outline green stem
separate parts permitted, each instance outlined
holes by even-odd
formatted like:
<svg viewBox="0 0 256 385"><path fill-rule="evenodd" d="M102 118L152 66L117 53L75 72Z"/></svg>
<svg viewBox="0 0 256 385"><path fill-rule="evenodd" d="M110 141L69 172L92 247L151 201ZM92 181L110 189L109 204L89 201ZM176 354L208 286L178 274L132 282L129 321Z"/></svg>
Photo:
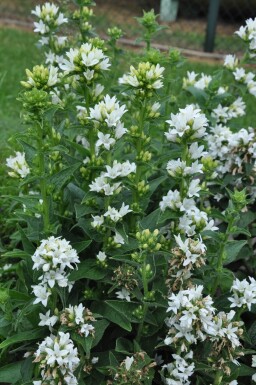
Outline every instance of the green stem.
<svg viewBox="0 0 256 385"><path fill-rule="evenodd" d="M148 291L148 284L146 268L146 260L144 256L144 260L141 273L143 288L144 299L143 308L142 319L137 332L136 341L139 342L141 338L142 333L144 324L148 309L148 303L145 302L146 299L147 301Z"/></svg>
<svg viewBox="0 0 256 385"><path fill-rule="evenodd" d="M50 219L49 206L49 202L47 192L47 184L45 172L45 160L43 148L43 123L40 125L39 123L38 142L39 166L40 183L40 187L41 195L43 201L42 205L43 209L43 224L44 222L43 231L46 236L50 233Z"/></svg>
<svg viewBox="0 0 256 385"><path fill-rule="evenodd" d="M222 272L223 268L223 263L226 257L225 249L230 233L231 229L233 226L236 219L235 217L231 217L227 227L226 232L224 235L223 241L221 243L218 255L217 267L216 269L217 273L215 278L212 290L212 295L214 295L219 285L220 280L220 276Z"/></svg>
<svg viewBox="0 0 256 385"><path fill-rule="evenodd" d="M216 373L213 385L220 385L223 377L223 372L221 371L217 371L217 373Z"/></svg>

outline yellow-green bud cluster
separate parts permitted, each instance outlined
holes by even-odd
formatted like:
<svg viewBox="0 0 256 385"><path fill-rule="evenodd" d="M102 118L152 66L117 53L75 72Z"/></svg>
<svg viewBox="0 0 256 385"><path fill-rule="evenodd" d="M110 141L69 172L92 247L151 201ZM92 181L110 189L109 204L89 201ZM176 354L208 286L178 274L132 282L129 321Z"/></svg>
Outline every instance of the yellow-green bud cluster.
<svg viewBox="0 0 256 385"><path fill-rule="evenodd" d="M86 6L83 6L81 10L75 10L72 17L74 18L72 19L78 20L80 19L84 21L88 20L90 17L94 16L93 12L94 11Z"/></svg>
<svg viewBox="0 0 256 385"><path fill-rule="evenodd" d="M145 250L151 252L155 252L160 250L161 248L161 243L158 242L159 236L159 231L160 230L156 229L152 232L148 229L146 229L141 232L137 232L136 235L136 239L137 239L139 243L139 247L141 250Z"/></svg>
<svg viewBox="0 0 256 385"><path fill-rule="evenodd" d="M116 248L116 249L121 247L122 245L120 243L116 243L114 239L114 237L108 237L106 244L106 247L110 249ZM107 217L106 222L108 219Z"/></svg>
<svg viewBox="0 0 256 385"><path fill-rule="evenodd" d="M86 166L84 166L80 167L80 171L82 175L85 179L89 179L89 178L91 174L91 167L100 167L104 164L104 160L99 156L99 157L94 156L96 155L92 155L91 158L86 159Z"/></svg>
<svg viewBox="0 0 256 385"><path fill-rule="evenodd" d="M29 80L25 81L21 81L21 85L29 89L34 88L46 90L57 83L58 78L57 77L57 69L53 68L49 69L48 68L43 66L44 65L37 65L33 67L32 72L28 69L26 69L26 74Z"/></svg>
<svg viewBox="0 0 256 385"><path fill-rule="evenodd" d="M141 196L142 196L148 193L149 189L149 185L147 184L145 180L143 180L138 183L136 187L137 187L137 191L140 197Z"/></svg>
<svg viewBox="0 0 256 385"><path fill-rule="evenodd" d="M53 128L52 129L52 137L57 143L60 142L61 138L61 134L58 132Z"/></svg>
<svg viewBox="0 0 256 385"><path fill-rule="evenodd" d="M112 40L116 40L120 39L123 35L123 31L120 28L116 27L111 27L113 28L108 28L107 33Z"/></svg>
<svg viewBox="0 0 256 385"><path fill-rule="evenodd" d="M214 176L215 171L218 165L218 161L213 159L211 156L204 156L206 157L202 157L201 161L203 165L203 167L202 169L205 175L207 175L209 177Z"/></svg>
<svg viewBox="0 0 256 385"><path fill-rule="evenodd" d="M243 209L247 204L248 203L246 191L245 189L242 190L241 191L235 190L234 193L229 194L231 195L232 204L233 203L236 210L239 211Z"/></svg>
<svg viewBox="0 0 256 385"><path fill-rule="evenodd" d="M152 278L154 273L153 272L153 271L150 264L146 264L146 265L145 269L144 266L139 269L140 274L146 276L144 277L148 280Z"/></svg>
<svg viewBox="0 0 256 385"><path fill-rule="evenodd" d="M21 99L23 104L23 108L31 113L37 113L40 111L47 109L51 104L49 96L47 92L34 88L30 91L24 92Z"/></svg>
<svg viewBox="0 0 256 385"><path fill-rule="evenodd" d="M137 156L136 155L136 160L138 161L145 162L145 163L150 161L152 157L152 153L151 152L142 150L142 152L141 150Z"/></svg>
<svg viewBox="0 0 256 385"><path fill-rule="evenodd" d="M96 37L91 38L89 39L89 43L91 43L93 47L100 49L104 52L108 51L107 50L107 48L105 44L105 41L96 36Z"/></svg>
<svg viewBox="0 0 256 385"><path fill-rule="evenodd" d="M157 15L155 14L153 8L151 11L147 12L143 11L143 17L141 18L137 18L138 22L144 27L151 33L153 33L157 30L159 25L158 24L156 20Z"/></svg>

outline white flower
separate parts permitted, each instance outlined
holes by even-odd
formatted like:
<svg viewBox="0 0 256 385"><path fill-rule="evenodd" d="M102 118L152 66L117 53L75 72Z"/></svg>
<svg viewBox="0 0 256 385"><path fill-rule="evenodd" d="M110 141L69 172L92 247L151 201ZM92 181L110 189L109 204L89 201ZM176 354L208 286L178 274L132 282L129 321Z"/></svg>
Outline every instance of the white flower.
<svg viewBox="0 0 256 385"><path fill-rule="evenodd" d="M103 146L106 150L110 150L110 149L115 143L116 142L114 138L111 138L110 134L103 134L102 132L98 132L98 138L99 138L96 143L96 147L98 147Z"/></svg>
<svg viewBox="0 0 256 385"><path fill-rule="evenodd" d="M180 109L178 114L171 114L171 120L166 121L171 127L165 135L168 140L173 142L180 141L183 136L189 137L195 139L203 137L205 134L208 123L205 115L201 113L201 111L193 105L187 105L184 109Z"/></svg>
<svg viewBox="0 0 256 385"><path fill-rule="evenodd" d="M41 320L38 325L41 326L46 326L53 327L56 323L58 321L58 317L54 315L51 316L50 314L50 310L48 310L45 315L41 313L39 313L40 320Z"/></svg>
<svg viewBox="0 0 256 385"><path fill-rule="evenodd" d="M33 303L36 304L41 302L43 306L47 306L48 299L51 294L51 292L49 288L48 289L46 285L33 285L35 286L31 286L33 290L34 296L35 294L36 298Z"/></svg>
<svg viewBox="0 0 256 385"><path fill-rule="evenodd" d="M115 232L114 241L116 244L120 244L120 245L125 243L124 239L120 233L116 231Z"/></svg>
<svg viewBox="0 0 256 385"><path fill-rule="evenodd" d="M108 206L108 210L107 211L104 215L105 217L109 217L112 221L116 222L121 219L121 218L127 214L133 210L131 210L129 209L129 205L125 205L125 203L122 203L122 205L119 211L116 209L110 206Z"/></svg>
<svg viewBox="0 0 256 385"><path fill-rule="evenodd" d="M130 294L128 290L124 288L122 288L121 291L116 292L117 298L122 299L124 299L129 302L131 301Z"/></svg>
<svg viewBox="0 0 256 385"><path fill-rule="evenodd" d="M161 211L165 211L166 208L170 208L174 210L180 208L181 204L181 199L180 194L178 190L172 191L173 190L169 190L166 196L163 197L162 200L159 205L160 205L160 207Z"/></svg>
<svg viewBox="0 0 256 385"><path fill-rule="evenodd" d="M104 217L102 216L93 216L92 214L93 222L91 222L92 227L95 227L93 228L100 226L104 223Z"/></svg>
<svg viewBox="0 0 256 385"><path fill-rule="evenodd" d="M34 22L34 27L35 25L34 32L37 32L41 34L45 34L49 32L49 26L48 26L41 20L38 21L40 22Z"/></svg>
<svg viewBox="0 0 256 385"><path fill-rule="evenodd" d="M199 185L200 181L199 179L196 179L192 180L189 186L188 191L187 193L188 197L192 197L195 196L199 197L199 196L198 192L202 189L201 188Z"/></svg>
<svg viewBox="0 0 256 385"><path fill-rule="evenodd" d="M96 256L96 257L100 262L104 262L105 261L107 257L105 252L99 251L99 252Z"/></svg>
<svg viewBox="0 0 256 385"><path fill-rule="evenodd" d="M8 172L8 173L10 176L15 177L25 178L30 172L30 170L27 163L25 159L25 153L17 152L16 151L15 156L12 156L6 159L6 165L14 171Z"/></svg>
<svg viewBox="0 0 256 385"><path fill-rule="evenodd" d="M94 331L94 327L92 325L88 324L83 324L81 327L80 332L86 336L84 337L86 337Z"/></svg>
<svg viewBox="0 0 256 385"><path fill-rule="evenodd" d="M134 361L134 357L128 357L128 355L124 361L125 367L125 368L128 372L129 371L131 367L131 365L132 365Z"/></svg>
<svg viewBox="0 0 256 385"><path fill-rule="evenodd" d="M225 56L224 65L225 67L231 70L234 70L238 64L238 60L235 55L227 55Z"/></svg>

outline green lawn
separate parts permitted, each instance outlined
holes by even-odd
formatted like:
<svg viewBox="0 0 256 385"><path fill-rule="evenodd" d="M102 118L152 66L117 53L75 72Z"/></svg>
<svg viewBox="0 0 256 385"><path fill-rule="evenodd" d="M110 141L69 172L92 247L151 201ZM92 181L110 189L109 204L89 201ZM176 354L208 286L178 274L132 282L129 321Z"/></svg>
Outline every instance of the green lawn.
<svg viewBox="0 0 256 385"><path fill-rule="evenodd" d="M35 45L37 40L33 33L7 28L1 28L0 31L0 88L0 131L2 140L6 140L12 132L19 130L21 125L19 117L20 104L16 99L21 89L20 82L26 76L24 72L26 68L30 68L34 65L40 62L42 54Z"/></svg>

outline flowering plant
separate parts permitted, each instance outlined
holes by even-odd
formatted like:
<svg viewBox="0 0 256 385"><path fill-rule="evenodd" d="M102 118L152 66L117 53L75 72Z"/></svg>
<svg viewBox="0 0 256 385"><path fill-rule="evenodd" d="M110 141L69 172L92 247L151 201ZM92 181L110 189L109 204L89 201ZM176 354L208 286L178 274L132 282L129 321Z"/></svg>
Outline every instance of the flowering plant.
<svg viewBox="0 0 256 385"><path fill-rule="evenodd" d="M15 384L52 385L102 384L233 385L256 380L255 322L253 318L256 300L255 267L253 247L255 232L254 226L256 137L254 127L241 128L239 121L246 113L246 104L243 98L255 97L255 74L243 68L238 59L230 55L226 57L224 67L212 76L190 72L181 80L176 72L183 61L178 52L172 51L167 55L151 49L150 37L159 29L153 11L138 20L145 29L146 52L123 73L118 73L119 61L116 43L122 32L117 28L109 29L109 42L92 36L90 0L77 0L78 9L68 6L63 10L49 2L31 12L37 17L34 30L40 34L40 43L45 50L45 63L26 71L27 79L21 82L24 90L19 97L26 131L15 136L17 151L5 161L17 193L7 197L13 202L7 219L13 232L1 256L1 275L4 279L0 286L0 349L4 364L0 369L0 381ZM255 55L256 20L249 19L237 33L250 46L247 55L251 61ZM59 36L59 27L69 22L77 29L77 38ZM174 80L179 82L179 93L174 95L172 87Z"/></svg>

